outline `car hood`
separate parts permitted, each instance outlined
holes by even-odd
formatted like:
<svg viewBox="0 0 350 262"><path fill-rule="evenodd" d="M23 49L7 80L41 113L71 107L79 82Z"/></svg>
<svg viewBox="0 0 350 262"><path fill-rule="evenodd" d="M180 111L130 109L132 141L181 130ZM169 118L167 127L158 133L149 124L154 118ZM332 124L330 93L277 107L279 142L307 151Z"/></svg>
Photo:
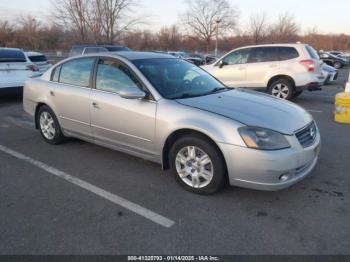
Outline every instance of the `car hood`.
<svg viewBox="0 0 350 262"><path fill-rule="evenodd" d="M290 102L286 101L258 92L239 89L233 89L233 90L212 95L176 100L181 104L221 115L241 123L248 126L262 127L277 131L281 133L291 135L296 131L308 125L313 119L311 115L302 108Z"/></svg>

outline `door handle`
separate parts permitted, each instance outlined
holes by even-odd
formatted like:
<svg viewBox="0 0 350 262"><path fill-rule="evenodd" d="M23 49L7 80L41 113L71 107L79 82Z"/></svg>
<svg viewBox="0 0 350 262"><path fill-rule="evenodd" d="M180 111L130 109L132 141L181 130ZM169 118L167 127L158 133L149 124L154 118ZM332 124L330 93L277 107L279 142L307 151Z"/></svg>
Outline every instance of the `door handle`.
<svg viewBox="0 0 350 262"><path fill-rule="evenodd" d="M242 71L246 69L245 67L239 67L238 70Z"/></svg>
<svg viewBox="0 0 350 262"><path fill-rule="evenodd" d="M50 91L50 95L53 96L55 96L55 93L52 91Z"/></svg>
<svg viewBox="0 0 350 262"><path fill-rule="evenodd" d="M99 108L100 108L98 104L99 103L93 102L92 105L93 107L98 109Z"/></svg>
<svg viewBox="0 0 350 262"><path fill-rule="evenodd" d="M272 65L274 64L270 65L270 68L276 68L278 66L276 65Z"/></svg>

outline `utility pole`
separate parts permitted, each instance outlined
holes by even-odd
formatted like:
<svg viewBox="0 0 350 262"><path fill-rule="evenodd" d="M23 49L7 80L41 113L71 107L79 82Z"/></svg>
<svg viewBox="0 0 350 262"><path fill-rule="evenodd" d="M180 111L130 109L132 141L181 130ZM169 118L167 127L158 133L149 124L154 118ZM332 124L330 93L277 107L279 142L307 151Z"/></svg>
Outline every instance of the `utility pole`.
<svg viewBox="0 0 350 262"><path fill-rule="evenodd" d="M221 23L221 19L218 19L214 22L216 22L216 41L215 54L216 58L218 55L218 50L219 34L219 24Z"/></svg>

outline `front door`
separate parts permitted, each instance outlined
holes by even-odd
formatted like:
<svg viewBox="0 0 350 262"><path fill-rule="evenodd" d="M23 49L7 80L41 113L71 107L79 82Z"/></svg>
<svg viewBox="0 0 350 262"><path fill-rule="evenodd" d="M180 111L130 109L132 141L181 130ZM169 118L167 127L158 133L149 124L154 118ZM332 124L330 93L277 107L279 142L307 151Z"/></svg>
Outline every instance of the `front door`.
<svg viewBox="0 0 350 262"><path fill-rule="evenodd" d="M247 63L250 51L250 49L240 49L229 54L216 64L215 68L212 74L226 85L230 87L246 87L247 77L246 73L247 71Z"/></svg>
<svg viewBox="0 0 350 262"><path fill-rule="evenodd" d="M103 59L101 58L98 63L96 71L95 88L91 93L91 124L94 137L97 141L109 145L118 147L122 149L136 153L147 154L151 155L155 154L154 140L155 134L156 112L157 105L155 101L148 99L126 99L119 96L119 92L124 88L142 88L142 84L128 67L116 59Z"/></svg>

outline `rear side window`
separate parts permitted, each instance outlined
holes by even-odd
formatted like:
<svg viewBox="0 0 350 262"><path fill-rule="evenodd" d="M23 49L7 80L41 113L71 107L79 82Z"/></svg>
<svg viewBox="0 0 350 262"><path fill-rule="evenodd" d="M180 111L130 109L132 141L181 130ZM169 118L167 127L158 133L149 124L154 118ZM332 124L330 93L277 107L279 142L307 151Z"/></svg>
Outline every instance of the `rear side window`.
<svg viewBox="0 0 350 262"><path fill-rule="evenodd" d="M80 59L72 60L63 64L61 70L59 78L59 82L62 83L78 86L85 87L89 87L91 73L95 59L93 58L82 58L84 59Z"/></svg>
<svg viewBox="0 0 350 262"><path fill-rule="evenodd" d="M310 46L307 45L305 46L307 51L312 59L314 59L319 60L320 58L318 54L317 55L317 51Z"/></svg>
<svg viewBox="0 0 350 262"><path fill-rule="evenodd" d="M279 47L279 55L280 61L290 60L299 57L299 53L298 52L295 48L291 47Z"/></svg>
<svg viewBox="0 0 350 262"><path fill-rule="evenodd" d="M0 62L27 62L27 61L23 52L18 50L0 49Z"/></svg>
<svg viewBox="0 0 350 262"><path fill-rule="evenodd" d="M259 47L257 48L253 48L251 52L251 54L248 61L250 63L256 63L267 62L278 61L278 49L275 47Z"/></svg>
<svg viewBox="0 0 350 262"><path fill-rule="evenodd" d="M46 62L47 60L46 56L42 55L38 56L29 56L29 59L30 61L35 63L40 62Z"/></svg>

